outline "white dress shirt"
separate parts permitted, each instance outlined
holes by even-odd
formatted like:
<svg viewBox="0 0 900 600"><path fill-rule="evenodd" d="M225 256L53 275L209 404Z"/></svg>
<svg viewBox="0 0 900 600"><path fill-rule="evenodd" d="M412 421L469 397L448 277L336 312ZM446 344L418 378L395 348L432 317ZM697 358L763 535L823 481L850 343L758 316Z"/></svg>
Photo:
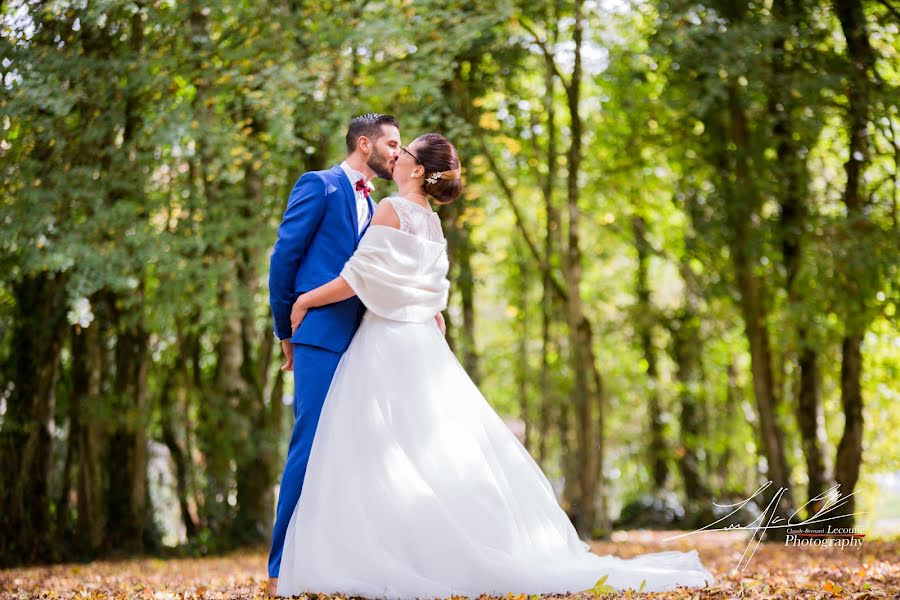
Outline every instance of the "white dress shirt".
<svg viewBox="0 0 900 600"><path fill-rule="evenodd" d="M361 191L355 189L356 184L359 180L364 179L363 175L349 166L346 160L340 164L340 166L349 179L356 197L356 201L358 224L358 234L361 233L369 217L369 206L365 194ZM370 181L366 183L370 192L374 189Z"/></svg>

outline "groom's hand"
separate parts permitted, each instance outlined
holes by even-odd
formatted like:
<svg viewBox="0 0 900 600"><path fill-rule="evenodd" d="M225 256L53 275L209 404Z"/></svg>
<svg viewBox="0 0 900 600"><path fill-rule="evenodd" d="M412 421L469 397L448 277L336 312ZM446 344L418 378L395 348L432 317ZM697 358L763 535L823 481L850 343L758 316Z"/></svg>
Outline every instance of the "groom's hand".
<svg viewBox="0 0 900 600"><path fill-rule="evenodd" d="M435 320L438 327L442 335L446 337L446 324L442 313L438 312L435 316Z"/></svg>
<svg viewBox="0 0 900 600"><path fill-rule="evenodd" d="M285 354L286 361L281 367L281 371L293 371L293 345L290 339L281 340L281 345L284 356Z"/></svg>

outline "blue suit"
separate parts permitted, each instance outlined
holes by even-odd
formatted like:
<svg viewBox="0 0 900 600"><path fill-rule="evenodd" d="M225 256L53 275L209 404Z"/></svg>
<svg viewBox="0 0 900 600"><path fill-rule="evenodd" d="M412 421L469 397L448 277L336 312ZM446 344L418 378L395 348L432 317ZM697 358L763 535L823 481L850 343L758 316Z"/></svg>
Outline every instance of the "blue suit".
<svg viewBox="0 0 900 600"><path fill-rule="evenodd" d="M294 346L294 405L295 423L281 480L268 567L270 577L278 577L286 530L300 496L312 444L323 403L339 360L349 345L365 310L362 304L355 296L337 303L310 309L298 331L292 335L290 321L291 309L299 294L314 289L336 278L357 246L360 238L355 193L346 175L338 164L329 170L308 172L302 175L292 190L270 261L269 291L276 336L280 339L290 338ZM368 198L369 216L364 229L374 213L374 204Z"/></svg>

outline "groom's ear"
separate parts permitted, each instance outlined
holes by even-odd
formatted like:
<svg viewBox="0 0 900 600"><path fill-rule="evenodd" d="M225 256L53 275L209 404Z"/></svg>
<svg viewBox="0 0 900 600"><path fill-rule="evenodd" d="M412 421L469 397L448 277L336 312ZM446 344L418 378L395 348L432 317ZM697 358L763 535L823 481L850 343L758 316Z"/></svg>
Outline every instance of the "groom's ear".
<svg viewBox="0 0 900 600"><path fill-rule="evenodd" d="M372 149L372 141L366 136L362 135L358 137L356 145L356 149L366 154L370 153Z"/></svg>

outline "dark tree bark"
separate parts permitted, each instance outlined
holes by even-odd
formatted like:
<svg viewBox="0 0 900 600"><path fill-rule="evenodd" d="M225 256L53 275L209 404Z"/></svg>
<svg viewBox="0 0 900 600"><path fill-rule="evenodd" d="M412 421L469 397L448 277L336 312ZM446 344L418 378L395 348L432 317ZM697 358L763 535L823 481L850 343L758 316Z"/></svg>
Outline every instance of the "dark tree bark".
<svg viewBox="0 0 900 600"><path fill-rule="evenodd" d="M186 536L189 541L197 535L198 527L191 513L189 498L189 489L188 485L190 469L190 461L178 439L175 428L173 415L178 413L173 401L173 381L176 377L183 378L186 373L185 369L176 367L166 377L159 397L160 421L162 441L168 449L175 469L176 493ZM177 382L186 385L183 379ZM179 362L183 361L179 356Z"/></svg>
<svg viewBox="0 0 900 600"><path fill-rule="evenodd" d="M725 394L725 409L723 414L725 419L725 427L730 429L734 422L734 418L742 401L742 390L738 382L738 371L736 360L733 356L727 367L727 384ZM728 493L730 487L729 483L731 478L732 459L737 450L737 454L741 454L740 449L736 449L732 443L727 443L715 466L720 491Z"/></svg>
<svg viewBox="0 0 900 600"><path fill-rule="evenodd" d="M807 495L809 499L815 498L825 490L828 479L823 452L823 430L820 424L824 420L820 397L820 375L818 365L818 352L809 346L807 327L798 325L797 330L798 337L804 345L801 349L798 361L800 377L797 406L797 417L808 478ZM815 504L810 507L811 512L808 516L815 513L819 506Z"/></svg>
<svg viewBox="0 0 900 600"><path fill-rule="evenodd" d="M567 155L567 207L569 230L563 264L565 283L558 281L530 236L524 223L514 194L489 150L482 134L479 141L484 155L515 217L516 226L522 234L530 254L555 293L564 302L569 329L567 350L575 379L571 395L571 403L574 408L574 418L570 419L565 409L559 414L560 437L566 447L570 421L575 429L575 452L564 452L566 483L563 495L563 505L580 535L590 535L595 524L597 487L602 469L603 435L603 379L596 366L590 318L584 313L580 295L581 269L581 253L579 247L579 177L582 149L582 124L579 106L582 73L581 54L584 29L583 4L577 1L574 5L573 34L575 61L569 82L561 75L543 38L526 22L520 22L541 49L565 89L570 122L571 143ZM561 409L568 405L561 402Z"/></svg>
<svg viewBox="0 0 900 600"><path fill-rule="evenodd" d="M77 470L76 483L77 495L76 546L84 555L93 556L101 549L106 523L104 487L104 473L101 469L105 461L106 442L98 408L102 406L103 356L103 333L99 319L95 321L85 329L74 327L71 336L72 360L72 416L71 435L77 446ZM102 315L101 298L95 295L91 301L97 316Z"/></svg>
<svg viewBox="0 0 900 600"><path fill-rule="evenodd" d="M72 427L73 415L73 403L70 394L63 391L57 395L68 399L68 407L66 411L69 424L65 442L66 450L62 470L62 479L58 492L58 496L55 504L56 518L55 528L56 538L67 543L72 539L74 518L72 520L70 498L72 494L72 470L76 459L77 446ZM59 379L65 378L64 373Z"/></svg>
<svg viewBox="0 0 900 600"><path fill-rule="evenodd" d="M677 366L676 375L678 382L678 398L680 409L680 446L676 454L678 467L683 481L687 499L699 509L709 509L710 490L700 470L699 450L702 443L704 422L702 387L703 379L700 367L702 347L699 342L699 320L687 306L676 317L671 328L672 340L672 355Z"/></svg>
<svg viewBox="0 0 900 600"><path fill-rule="evenodd" d="M753 181L747 155L750 150L750 133L736 82L730 82L728 90L728 126L724 128L736 148L733 154L731 195L727 215L730 232L731 255L740 296L740 307L750 348L752 378L760 426L760 447L767 464L767 476L774 484L769 488L773 494L781 488L785 489L782 504L788 515L792 504L783 432L777 418L779 399L773 375L772 355L768 331L766 326L767 318L765 283L754 270L759 258L755 252L757 232L753 223L760 209L759 193Z"/></svg>
<svg viewBox="0 0 900 600"><path fill-rule="evenodd" d="M147 379L148 362L147 349L149 335L138 325L122 325L117 336L115 355L114 414L116 424L109 439L109 453L107 463L109 486L107 497L107 509L106 548L112 551L141 552L150 545L151 508L148 502L148 489L147 472L149 453L147 432L148 416Z"/></svg>
<svg viewBox="0 0 900 600"><path fill-rule="evenodd" d="M455 352L461 355L461 362L468 375L477 384L480 380L479 358L476 347L475 278L471 260L475 250L471 237L472 225L466 214L466 202L463 198L440 208L439 214L447 241L449 258L459 296L462 324L451 323L450 315L445 311L448 343ZM443 83L442 90L446 98L453 98L452 110L471 126L477 127L478 118L472 110L470 89L472 73L463 74L463 64L478 64L478 55L463 54L455 57L455 76ZM471 172L471 162L472 154L461 149L461 167L464 174Z"/></svg>
<svg viewBox="0 0 900 600"><path fill-rule="evenodd" d="M863 403L860 383L862 375L862 355L861 350L862 336L850 335L844 337L842 344L841 383L841 403L845 421L843 434L838 446L835 464L835 480L840 486L840 492L846 496L848 504L841 510L843 518L836 520L837 526L852 527L855 522L855 496L849 496L855 489L862 461L863 414Z"/></svg>
<svg viewBox="0 0 900 600"><path fill-rule="evenodd" d="M667 452L664 436L657 376L657 358L652 339L652 320L655 312L652 307L648 279L648 261L651 254L646 234L646 224L642 216L632 216L632 230L638 257L635 283L637 300L635 319L636 330L643 355L647 365L648 397L648 417L649 441L647 449L653 488L656 492L664 488L668 477Z"/></svg>
<svg viewBox="0 0 900 600"><path fill-rule="evenodd" d="M843 198L850 223L867 219L863 211L865 203L862 175L870 159L870 146L868 138L868 124L870 109L870 71L874 68L875 56L870 44L861 0L835 0L834 7L846 39L850 70L847 83L849 155L845 168L847 180ZM863 419L862 376L862 345L866 324L861 315L849 315L845 324L846 332L842 341L841 402L845 420L844 431L839 445L835 462L835 481L841 485L841 493L848 495L852 493L858 480L862 457ZM845 512L848 516L840 524L849 527L854 521L855 497L850 496ZM860 313L865 312L860 299Z"/></svg>
<svg viewBox="0 0 900 600"><path fill-rule="evenodd" d="M796 306L803 301L803 290L797 288L796 279L800 269L805 227L808 219L806 163L794 138L793 115L795 104L790 94L784 93L789 83L783 79L791 73L792 66L789 59L785 36L781 35L773 41L773 84L770 90L769 112L774 121L773 131L778 159L774 166L780 188L780 211L779 228L787 294L790 305ZM807 498L814 498L824 491L827 479L823 454L822 410L820 399L820 375L818 367L818 353L812 345L809 327L802 319L794 324L799 355L798 360L799 381L797 388L796 416L800 433L808 478ZM802 17L802 6L791 0L776 0L773 4L773 14L783 25L798 26Z"/></svg>
<svg viewBox="0 0 900 600"><path fill-rule="evenodd" d="M25 276L11 286L15 302L11 340L14 349L6 363L6 380L12 384L0 433L0 461L4 466L0 475L0 554L0 562L7 564L52 559L54 551L52 524L49 511L51 502L49 485L52 454L52 441L49 428L53 413L55 388L66 325L65 314L66 299L65 285L61 277L47 272Z"/></svg>
<svg viewBox="0 0 900 600"><path fill-rule="evenodd" d="M237 275L242 291L237 304L239 310L242 360L239 370L241 382L238 408L245 433L239 440L235 475L237 510L231 537L239 543L265 543L269 538L272 526L273 489L276 478L278 440L274 434L278 431L277 422L270 421L265 392L273 363L276 345L267 322L260 331L254 324L252 300L256 294L259 279L253 265L260 264L255 249L246 246L239 254L237 265ZM258 171L249 163L245 170L245 201L240 208L245 222L251 223L253 207L263 201L262 181ZM252 115L252 129L254 134L265 129L255 115Z"/></svg>
<svg viewBox="0 0 900 600"><path fill-rule="evenodd" d="M557 129L555 109L555 76L552 57L545 55L545 94L547 141L544 160L546 165L547 172L541 183L541 189L546 215L543 262L545 267L542 271L541 328L541 366L540 377L541 397L539 435L537 454L537 461L546 464L551 425L554 419L555 405L559 402L550 379L550 354L560 352L559 344L554 338L553 326L558 309L559 302L552 288L551 273L551 265L557 268L557 258L561 244L560 214L553 193L557 178ZM552 26L550 36L554 45L557 38L557 28ZM561 361L557 357L557 364L561 366Z"/></svg>
<svg viewBox="0 0 900 600"><path fill-rule="evenodd" d="M135 263L135 276L142 283L130 294L120 293L118 298L110 302L116 327L115 374L113 406L115 418L109 441L107 511L108 517L105 543L108 549L127 552L141 552L158 544L153 532L148 483L149 441L147 433L150 411L147 388L149 334L141 324L144 294L143 265ZM139 92L135 84L127 87L123 99L122 152L112 157L110 166L114 171L116 184L110 187L107 201L112 208L124 203L136 202L135 217L140 220L146 216L143 189L136 160L141 141L139 135L143 120ZM144 27L141 11L136 9L130 17L128 52L133 56L141 56L144 44ZM131 80L138 81L133 75L140 63L129 64L126 76Z"/></svg>
<svg viewBox="0 0 900 600"><path fill-rule="evenodd" d="M516 309L517 351L514 357L514 370L521 417L525 428L523 444L530 454L534 454L535 429L531 414L530 389L530 376L528 342L529 336L528 325L529 317L528 302L529 282L527 268L527 258L521 241L517 240L513 245L515 254L516 274Z"/></svg>
<svg viewBox="0 0 900 600"><path fill-rule="evenodd" d="M581 54L584 28L583 6L581 0L575 0L573 20L574 62L571 79L566 87L567 106L570 117L571 141L567 156L568 171L567 180L568 235L564 272L569 295L567 310L569 329L569 341L574 377L572 400L575 411L576 454L579 470L568 514L580 536L590 536L594 527L596 512L595 504L598 471L597 430L594 412L598 403L590 376L595 370L592 359L590 327L584 315L580 289L582 276L580 241L580 189L578 180L582 158L582 136L583 130L580 109L582 66Z"/></svg>

